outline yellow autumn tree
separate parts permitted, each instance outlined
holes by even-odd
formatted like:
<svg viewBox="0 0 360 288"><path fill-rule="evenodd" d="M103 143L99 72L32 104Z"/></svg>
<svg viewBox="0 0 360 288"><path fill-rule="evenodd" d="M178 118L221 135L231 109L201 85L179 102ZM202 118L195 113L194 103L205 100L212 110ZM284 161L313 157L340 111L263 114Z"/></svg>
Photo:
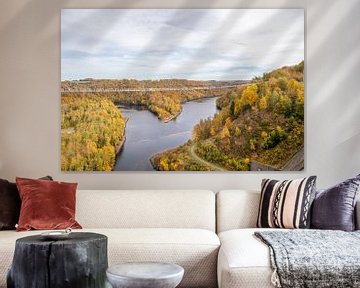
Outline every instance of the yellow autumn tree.
<svg viewBox="0 0 360 288"><path fill-rule="evenodd" d="M225 122L225 126L229 129L231 129L232 123L232 121L230 117L228 117Z"/></svg>
<svg viewBox="0 0 360 288"><path fill-rule="evenodd" d="M256 103L257 103L259 97L258 94L258 88L257 84L253 84L248 86L247 86L242 93L240 98L235 101L235 106L234 110L236 115L239 115L240 112L246 110L250 108L254 108Z"/></svg>
<svg viewBox="0 0 360 288"><path fill-rule="evenodd" d="M160 165L160 170L165 171L169 171L169 167L167 159L162 159L161 158L160 163L159 167Z"/></svg>
<svg viewBox="0 0 360 288"><path fill-rule="evenodd" d="M241 135L241 131L239 127L236 127L235 130L235 136L238 137Z"/></svg>
<svg viewBox="0 0 360 288"><path fill-rule="evenodd" d="M224 126L224 128L222 130L220 135L221 139L224 139L230 137L230 133L228 128L226 127L228 126Z"/></svg>
<svg viewBox="0 0 360 288"><path fill-rule="evenodd" d="M294 79L290 79L287 84L287 93L289 97L295 99L297 95L297 91L300 87L300 83L296 80Z"/></svg>
<svg viewBox="0 0 360 288"><path fill-rule="evenodd" d="M262 97L259 102L259 106L260 110L264 110L267 109L267 102L266 97Z"/></svg>

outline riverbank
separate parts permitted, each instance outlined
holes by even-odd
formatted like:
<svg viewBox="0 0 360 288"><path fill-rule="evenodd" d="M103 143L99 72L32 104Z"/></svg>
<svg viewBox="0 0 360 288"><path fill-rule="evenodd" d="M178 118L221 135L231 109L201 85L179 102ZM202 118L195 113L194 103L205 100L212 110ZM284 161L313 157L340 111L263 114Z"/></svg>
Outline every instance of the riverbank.
<svg viewBox="0 0 360 288"><path fill-rule="evenodd" d="M182 111L182 107L181 106L181 110L177 113L173 115L163 118L161 118L159 114L152 110L147 105L141 104L129 104L116 101L114 103L120 110L121 112L121 108L138 110L139 111L143 111L145 110L150 112L156 116L159 120L165 123L167 123L175 119L180 115Z"/></svg>
<svg viewBox="0 0 360 288"><path fill-rule="evenodd" d="M126 129L126 125L128 120L129 119L125 117L123 118L125 123L123 134L121 139L118 145L115 145L115 156L117 157L120 152L122 151L124 144L126 140L126 135L125 137Z"/></svg>
<svg viewBox="0 0 360 288"><path fill-rule="evenodd" d="M212 95L210 96L206 96L198 98L191 99L181 102L181 105L185 104L189 102L193 102L210 99L213 98L218 98L221 96L216 95ZM176 119L182 112L183 111L183 107L181 107L181 110L176 114L164 119L162 119L155 113L154 113L158 118L159 119L165 123L167 123L171 121ZM153 113L154 112L150 111L151 112Z"/></svg>
<svg viewBox="0 0 360 288"><path fill-rule="evenodd" d="M165 123L167 123L173 120L174 120L182 113L183 109L181 106L181 109L177 114L173 115L170 116L163 119L162 119L157 115L154 113L157 116L159 120L160 120ZM152 112L153 113L152 111L149 112Z"/></svg>
<svg viewBox="0 0 360 288"><path fill-rule="evenodd" d="M149 159L150 162L154 170L161 171L158 164L156 164L156 159L166 153L170 153L176 150L177 148L178 147L173 147L159 152L152 155L151 156Z"/></svg>
<svg viewBox="0 0 360 288"><path fill-rule="evenodd" d="M128 103L120 101L114 101L114 103L121 111L121 108L131 109L140 110L138 111L146 110L154 114L158 119L164 123L167 123L171 121L176 119L179 115L180 116L183 111L183 104L185 104L189 102L194 102L213 98L217 98L221 96L218 95L206 95L198 98L190 99L183 101L180 102L181 106L180 111L179 111L175 114L170 115L165 117L161 117L157 112L151 109L148 105L142 104L138 104Z"/></svg>

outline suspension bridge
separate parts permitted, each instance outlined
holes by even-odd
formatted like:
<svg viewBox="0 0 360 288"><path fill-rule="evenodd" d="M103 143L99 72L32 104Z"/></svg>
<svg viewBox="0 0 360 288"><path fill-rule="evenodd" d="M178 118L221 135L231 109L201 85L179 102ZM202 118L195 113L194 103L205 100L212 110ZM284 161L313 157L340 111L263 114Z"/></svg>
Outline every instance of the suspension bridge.
<svg viewBox="0 0 360 288"><path fill-rule="evenodd" d="M133 92L157 92L176 91L180 91L203 90L216 90L236 88L242 86L243 84L239 85L233 85L213 86L209 86L187 87L157 87L151 88L149 87L141 88L93 88L71 87L61 88L61 93L110 93Z"/></svg>

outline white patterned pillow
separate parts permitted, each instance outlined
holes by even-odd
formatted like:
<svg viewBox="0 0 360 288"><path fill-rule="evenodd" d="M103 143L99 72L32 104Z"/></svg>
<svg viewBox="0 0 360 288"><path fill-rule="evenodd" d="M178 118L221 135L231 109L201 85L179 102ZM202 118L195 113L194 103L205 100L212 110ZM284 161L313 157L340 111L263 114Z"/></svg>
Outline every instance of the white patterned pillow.
<svg viewBox="0 0 360 288"><path fill-rule="evenodd" d="M263 179L261 187L261 195L257 223L257 227L268 228L286 228L290 229L299 228L308 228L310 224L310 207L315 195L316 187L315 189L316 176L312 176L301 179L287 180L282 181L267 179Z"/></svg>

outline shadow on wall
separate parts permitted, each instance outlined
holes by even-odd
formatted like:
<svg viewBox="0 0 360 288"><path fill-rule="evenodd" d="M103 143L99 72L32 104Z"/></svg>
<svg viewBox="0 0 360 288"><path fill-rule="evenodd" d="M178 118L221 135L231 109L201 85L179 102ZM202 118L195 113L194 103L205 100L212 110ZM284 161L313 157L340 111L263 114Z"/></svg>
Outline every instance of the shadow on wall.
<svg viewBox="0 0 360 288"><path fill-rule="evenodd" d="M358 90L356 81L354 81L354 75L359 75L360 71L360 54L358 53L360 46L360 31L356 31L359 26L350 24L356 24L356 20L360 12L360 1L348 1L346 6L339 6L341 1L334 1L324 10L324 5L320 5L320 0L316 8L312 9L308 19L312 25L309 29L308 34L308 42L312 48L308 54L308 65L312 65L312 63L321 63L321 67L319 72L324 71L323 75L310 75L318 78L320 81L310 83L314 86L312 90L313 95L307 95L309 106L309 112L317 114L322 113L324 117L323 121L331 120L336 116L336 121L333 126L333 131L332 135L328 135L327 141L331 142L334 149L338 146L355 137L360 134L360 126L355 124L360 122L360 97L355 98L355 104L353 95L344 93L344 88L353 86L353 91ZM349 26L353 26L355 31L349 32ZM325 50L333 52L330 54L324 52ZM330 27L326 31L322 27ZM331 58L323 58L326 56L331 55ZM338 42L338 46L333 44Z"/></svg>
<svg viewBox="0 0 360 288"><path fill-rule="evenodd" d="M312 158L316 166L313 170L317 170L322 167L326 168L327 178L334 182L342 177L348 177L348 171L359 171L360 165L357 160L360 154L359 138L360 132L360 113L360 98L353 95L359 91L357 78L360 73L360 56L358 52L360 47L360 35L358 17L360 13L360 1L354 1L342 2L337 0L330 3L323 1L315 1L308 14L308 32L307 36L308 50L307 67L316 67L316 69L307 69L312 73L306 73L307 82L306 89L312 94L306 93L307 115L312 116L307 118L308 127L310 124L312 129L306 129L307 134L311 133L311 146L313 150L321 153L313 153ZM326 129L327 124L331 122L331 128ZM311 121L316 118L322 121ZM347 169L338 169L345 166Z"/></svg>

